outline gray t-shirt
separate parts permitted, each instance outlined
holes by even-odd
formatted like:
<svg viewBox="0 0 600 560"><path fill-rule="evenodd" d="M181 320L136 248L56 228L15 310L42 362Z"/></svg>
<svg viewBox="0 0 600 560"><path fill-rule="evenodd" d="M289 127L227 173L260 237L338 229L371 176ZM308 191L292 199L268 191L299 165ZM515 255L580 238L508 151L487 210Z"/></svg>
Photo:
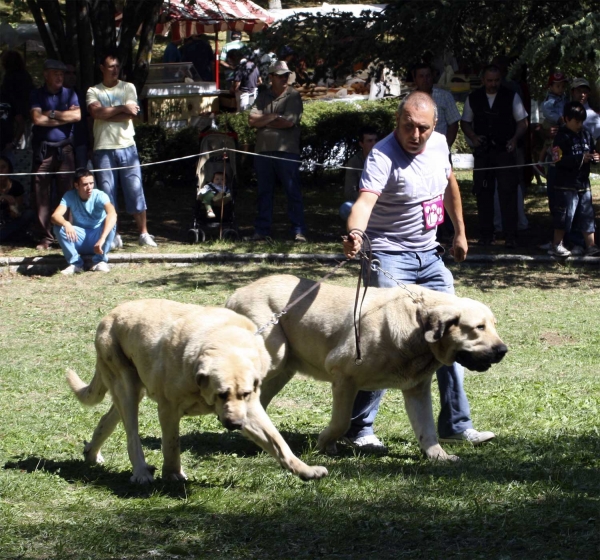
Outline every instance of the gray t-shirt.
<svg viewBox="0 0 600 560"><path fill-rule="evenodd" d="M259 94L251 110L251 116L261 116L265 114L278 113L294 123L294 127L283 129L278 129L267 127L258 128L256 138L256 152L279 151L300 154L300 121L303 110L302 100L299 93L290 86L277 98L270 87Z"/></svg>
<svg viewBox="0 0 600 560"><path fill-rule="evenodd" d="M425 219L425 212L429 209L428 202L443 199L451 171L448 148L445 136L434 131L422 152L415 155L407 153L400 145L393 132L375 145L367 158L361 179L360 190L377 194L379 198L372 211L366 232L371 241L373 250L384 251L423 251L432 249L437 246L435 227L427 229Z"/></svg>

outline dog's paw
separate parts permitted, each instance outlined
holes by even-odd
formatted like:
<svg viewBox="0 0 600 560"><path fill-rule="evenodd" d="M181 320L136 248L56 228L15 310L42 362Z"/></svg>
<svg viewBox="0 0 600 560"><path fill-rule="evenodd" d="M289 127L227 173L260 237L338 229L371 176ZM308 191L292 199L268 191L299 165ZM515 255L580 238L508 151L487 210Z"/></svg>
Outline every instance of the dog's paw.
<svg viewBox="0 0 600 560"><path fill-rule="evenodd" d="M149 484L154 482L154 473L156 469L153 465L145 465L144 467L134 470L133 474L130 478L130 482L136 484L143 484L141 485Z"/></svg>
<svg viewBox="0 0 600 560"><path fill-rule="evenodd" d="M326 445L325 448L324 452L329 455L336 455L338 454L338 450L336 442L331 442Z"/></svg>
<svg viewBox="0 0 600 560"><path fill-rule="evenodd" d="M329 471L324 467L320 466L315 466L313 467L306 465L306 467L303 471L298 473L300 478L304 481L313 480L317 480L327 476Z"/></svg>
<svg viewBox="0 0 600 560"><path fill-rule="evenodd" d="M167 471L163 470L162 477L164 481L172 481L179 482L187 480L187 476L182 469L179 471Z"/></svg>
<svg viewBox="0 0 600 560"><path fill-rule="evenodd" d="M105 462L105 461L100 451L92 452L91 447L91 443L84 442L84 447L83 454L85 462L92 465L97 464L101 464Z"/></svg>

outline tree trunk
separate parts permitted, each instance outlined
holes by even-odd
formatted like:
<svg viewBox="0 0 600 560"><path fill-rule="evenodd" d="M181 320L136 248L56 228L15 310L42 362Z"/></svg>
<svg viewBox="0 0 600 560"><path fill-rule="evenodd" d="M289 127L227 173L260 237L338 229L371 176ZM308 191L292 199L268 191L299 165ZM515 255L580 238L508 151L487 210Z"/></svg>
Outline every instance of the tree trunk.
<svg viewBox="0 0 600 560"><path fill-rule="evenodd" d="M88 88L96 83L94 73L98 66L94 56L92 28L90 18L90 8L87 0L76 0L77 14L77 43L79 54L79 83L82 92L87 92Z"/></svg>
<svg viewBox="0 0 600 560"><path fill-rule="evenodd" d="M76 69L79 65L78 37L77 20L77 0L66 0L66 7L65 28L66 32L66 57L64 61L66 63L72 64Z"/></svg>
<svg viewBox="0 0 600 560"><path fill-rule="evenodd" d="M39 2L39 4L42 8L59 55L60 60L64 62L68 61L70 58L67 47L65 28L58 0L46 0L43 2Z"/></svg>
<svg viewBox="0 0 600 560"><path fill-rule="evenodd" d="M99 62L103 53L110 49L115 47L116 40L115 27L115 8L113 0L91 0L91 13L90 13L93 32L95 58L96 62ZM96 69L97 81L101 81L101 74L99 68Z"/></svg>
<svg viewBox="0 0 600 560"><path fill-rule="evenodd" d="M27 0L27 3L30 9L45 47L47 56L48 58L57 59L58 55L55 49L54 45L45 25L40 8L36 0Z"/></svg>
<svg viewBox="0 0 600 560"><path fill-rule="evenodd" d="M146 10L146 14L143 23L137 55L135 64L133 81L135 85L139 95L144 85L148 75L152 52L155 34L155 28L158 21L163 0L150 0L145 2Z"/></svg>

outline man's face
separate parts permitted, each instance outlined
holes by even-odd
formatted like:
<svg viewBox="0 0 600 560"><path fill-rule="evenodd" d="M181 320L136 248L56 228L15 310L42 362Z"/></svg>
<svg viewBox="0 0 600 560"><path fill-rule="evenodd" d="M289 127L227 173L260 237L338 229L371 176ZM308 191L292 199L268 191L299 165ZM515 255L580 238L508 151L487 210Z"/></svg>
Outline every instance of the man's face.
<svg viewBox="0 0 600 560"><path fill-rule="evenodd" d="M485 88L487 94L493 95L497 93L500 87L501 81L501 73L497 71L487 71L483 77L483 84Z"/></svg>
<svg viewBox="0 0 600 560"><path fill-rule="evenodd" d="M433 86L433 77L430 68L424 68L416 70L414 78L417 90L422 91L427 93L431 93Z"/></svg>
<svg viewBox="0 0 600 560"><path fill-rule="evenodd" d="M565 80L560 82L554 82L549 88L552 94L559 96L562 96L564 93L566 88L566 84Z"/></svg>
<svg viewBox="0 0 600 560"><path fill-rule="evenodd" d="M281 74L277 74L273 73L272 75L271 73L271 82L273 86L281 88L282 87L286 85L289 79L289 73Z"/></svg>
<svg viewBox="0 0 600 560"><path fill-rule="evenodd" d="M68 64L65 72L64 79L64 86L68 88L73 88L76 84L76 71L74 65Z"/></svg>
<svg viewBox="0 0 600 560"><path fill-rule="evenodd" d="M360 147L361 147L364 158L369 154L373 147L377 143L378 139L377 134L363 134L362 140L358 142Z"/></svg>
<svg viewBox="0 0 600 560"><path fill-rule="evenodd" d="M113 82L118 81L119 74L120 70L120 64L118 60L114 58L107 57L104 62L104 63L99 66L103 75L103 82Z"/></svg>
<svg viewBox="0 0 600 560"><path fill-rule="evenodd" d="M75 187L78 192L79 196L83 201L87 201L90 197L92 193L94 186L94 179L92 175L89 176L81 177L78 182L75 182Z"/></svg>
<svg viewBox="0 0 600 560"><path fill-rule="evenodd" d="M581 86L572 89L571 92L572 101L576 101L580 103L585 104L589 96L590 90L587 86Z"/></svg>
<svg viewBox="0 0 600 560"><path fill-rule="evenodd" d="M49 69L51 70L44 70L44 76L45 82L47 86L51 91L55 91L61 88L63 85L65 73L61 70Z"/></svg>
<svg viewBox="0 0 600 560"><path fill-rule="evenodd" d="M398 140L405 151L411 154L417 154L423 151L426 143L433 132L435 127L434 110L432 106L428 105L409 105L404 107L402 113L396 116L397 126L396 132Z"/></svg>

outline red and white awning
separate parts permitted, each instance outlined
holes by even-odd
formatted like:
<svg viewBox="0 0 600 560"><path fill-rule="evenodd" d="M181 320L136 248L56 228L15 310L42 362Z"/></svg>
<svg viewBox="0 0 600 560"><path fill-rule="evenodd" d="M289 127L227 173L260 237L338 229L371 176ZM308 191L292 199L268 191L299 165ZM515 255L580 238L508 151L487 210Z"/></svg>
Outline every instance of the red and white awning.
<svg viewBox="0 0 600 560"><path fill-rule="evenodd" d="M157 24L156 33L166 36L171 31L171 40L176 41L197 34L231 30L243 31L250 33L261 31L273 23L274 19L268 11L255 4L250 0L195 0L195 4L185 4L180 0L171 0L163 4L161 18L165 23Z"/></svg>

